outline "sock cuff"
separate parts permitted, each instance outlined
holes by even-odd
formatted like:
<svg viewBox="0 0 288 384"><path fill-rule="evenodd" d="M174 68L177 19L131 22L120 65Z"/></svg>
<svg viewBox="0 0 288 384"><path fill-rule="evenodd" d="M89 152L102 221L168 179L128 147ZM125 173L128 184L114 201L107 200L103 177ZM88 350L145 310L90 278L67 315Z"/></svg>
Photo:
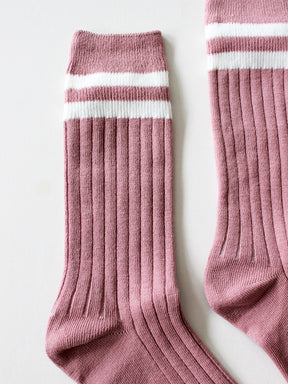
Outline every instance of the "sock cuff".
<svg viewBox="0 0 288 384"><path fill-rule="evenodd" d="M206 22L205 31L207 44L208 62L208 70L235 69L288 69L288 3L281 0L270 1L266 0L237 0L210 0L206 2Z"/></svg>
<svg viewBox="0 0 288 384"><path fill-rule="evenodd" d="M205 19L205 24L218 23L283 23L288 22L288 4L286 0L206 0Z"/></svg>
<svg viewBox="0 0 288 384"><path fill-rule="evenodd" d="M130 72L143 73L155 71L167 71L167 64L165 56L163 39L160 31L152 31L140 33L112 34L100 34L83 30L77 30L74 34L72 39L69 64L66 72L72 74L85 75L98 72Z"/></svg>
<svg viewBox="0 0 288 384"><path fill-rule="evenodd" d="M71 44L70 57L65 80L65 95L64 120L84 118L164 118L168 119L172 118L169 91L169 83L167 65L165 56L163 39L160 31L154 31L141 33L121 34L98 34L87 31L79 30L74 33Z"/></svg>

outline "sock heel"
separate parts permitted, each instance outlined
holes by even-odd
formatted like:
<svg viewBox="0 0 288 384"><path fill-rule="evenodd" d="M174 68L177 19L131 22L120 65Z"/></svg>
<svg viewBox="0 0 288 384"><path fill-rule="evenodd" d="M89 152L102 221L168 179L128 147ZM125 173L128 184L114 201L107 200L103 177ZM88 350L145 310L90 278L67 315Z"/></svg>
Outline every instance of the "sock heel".
<svg viewBox="0 0 288 384"><path fill-rule="evenodd" d="M262 297L266 295L273 287L277 282L279 271L269 266L260 269L255 265L246 265L237 260L227 267L227 263L223 264L221 269L221 263L218 263L214 268L210 266L206 271L205 276L205 293L210 306L214 311L230 321L236 322L260 301ZM221 280L214 277L221 275Z"/></svg>
<svg viewBox="0 0 288 384"><path fill-rule="evenodd" d="M116 334L127 333L121 323L118 319L111 319L99 318L97 319L89 317L76 319L68 316L64 318L59 319L56 315L52 315L50 319L47 331L46 344L46 351L48 356L56 363L61 364L67 357L70 352L68 351L84 345L108 335ZM67 329L69 329L69 334L67 334Z"/></svg>

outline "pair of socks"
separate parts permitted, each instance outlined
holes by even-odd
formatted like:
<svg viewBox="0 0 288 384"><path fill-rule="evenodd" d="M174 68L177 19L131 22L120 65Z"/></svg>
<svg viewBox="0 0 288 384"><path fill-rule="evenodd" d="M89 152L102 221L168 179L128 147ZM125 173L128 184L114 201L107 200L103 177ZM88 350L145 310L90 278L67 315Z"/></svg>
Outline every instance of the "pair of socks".
<svg viewBox="0 0 288 384"><path fill-rule="evenodd" d="M236 384L202 343L187 323L181 310L174 266L172 120L167 66L162 36L159 31L127 34L100 34L79 30L73 36L66 76L64 109L66 254L63 280L49 320L46 341L47 355L78 384L143 384L147 383ZM286 95L288 84L288 23L288 5L283 1L253 0L211 0L206 2L206 24L211 110L219 179L219 197L217 230L205 274L205 291L211 307L222 316L244 331L266 350L288 381L288 350L286 325L288 248L286 223L288 219L288 133Z"/></svg>

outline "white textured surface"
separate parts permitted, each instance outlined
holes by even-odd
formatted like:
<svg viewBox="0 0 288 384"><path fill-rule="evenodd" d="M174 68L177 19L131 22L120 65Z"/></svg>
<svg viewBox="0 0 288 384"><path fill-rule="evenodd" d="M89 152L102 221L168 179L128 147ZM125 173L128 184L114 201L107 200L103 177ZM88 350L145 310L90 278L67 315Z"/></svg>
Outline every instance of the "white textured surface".
<svg viewBox="0 0 288 384"><path fill-rule="evenodd" d="M156 100L135 100L131 101L115 100L87 100L89 101L77 102L73 102L65 103L64 108L64 119L83 118L99 118L103 117L110 118L114 117L123 118L171 118L171 103L168 101Z"/></svg>
<svg viewBox="0 0 288 384"><path fill-rule="evenodd" d="M59 288L64 262L64 219L63 140L62 119L64 100L64 78L72 35L76 29L89 29L98 33L125 32L139 32L160 29L164 34L170 77L175 143L175 216L177 272L184 310L191 325L239 384L285 384L284 380L272 362L260 348L241 332L212 312L207 303L203 289L203 274L213 239L216 220L217 185L209 107L204 32L204 0L151 0L141 1L129 0L81 1L69 0L40 2L35 0L18 1L2 3L0 28L1 44L1 135L0 167L1 181L1 215L0 230L1 238L0 299L1 305L0 328L0 384L67 384L73 382L45 356L44 339L48 317Z"/></svg>
<svg viewBox="0 0 288 384"><path fill-rule="evenodd" d="M205 34L208 39L220 37L227 37L232 36L243 37L248 36L253 37L274 36L288 36L288 23L265 23L261 24L241 23L211 23L205 27Z"/></svg>
<svg viewBox="0 0 288 384"><path fill-rule="evenodd" d="M288 51L270 52L266 51L260 52L248 52L234 51L232 52L224 52L216 54L209 54L207 60L208 64L207 65L208 70L219 69L250 69L288 69Z"/></svg>
<svg viewBox="0 0 288 384"><path fill-rule="evenodd" d="M84 75L75 75L67 74L65 77L65 89L79 89L87 87L102 86L136 86L140 87L163 86L168 86L169 82L168 75L168 71L154 71L156 72L142 73L136 73L130 72L122 73L118 73L100 72L92 74Z"/></svg>

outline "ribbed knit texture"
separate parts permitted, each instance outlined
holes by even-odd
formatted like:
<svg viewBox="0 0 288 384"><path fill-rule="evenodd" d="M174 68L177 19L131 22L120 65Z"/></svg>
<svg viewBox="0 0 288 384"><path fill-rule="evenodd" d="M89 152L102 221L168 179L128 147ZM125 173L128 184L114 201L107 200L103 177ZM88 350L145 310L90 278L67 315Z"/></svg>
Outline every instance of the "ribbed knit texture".
<svg viewBox="0 0 288 384"><path fill-rule="evenodd" d="M181 312L174 268L174 250L172 189L173 177L172 125L167 66L161 33L157 31L143 34L101 35L78 30L73 37L66 81L64 119L65 141L66 225L66 265L62 285L51 315L47 332L46 350L52 360L78 383L93 384L181 384L233 384L234 382L215 360L187 324Z"/></svg>
<svg viewBox="0 0 288 384"><path fill-rule="evenodd" d="M287 282L288 262L288 127L287 119L288 97L288 3L284 1L261 1L209 0L206 4L206 28L211 106L219 182L218 222L214 242L206 269L205 288L208 301L214 310L246 333L270 355L288 382L288 286Z"/></svg>

